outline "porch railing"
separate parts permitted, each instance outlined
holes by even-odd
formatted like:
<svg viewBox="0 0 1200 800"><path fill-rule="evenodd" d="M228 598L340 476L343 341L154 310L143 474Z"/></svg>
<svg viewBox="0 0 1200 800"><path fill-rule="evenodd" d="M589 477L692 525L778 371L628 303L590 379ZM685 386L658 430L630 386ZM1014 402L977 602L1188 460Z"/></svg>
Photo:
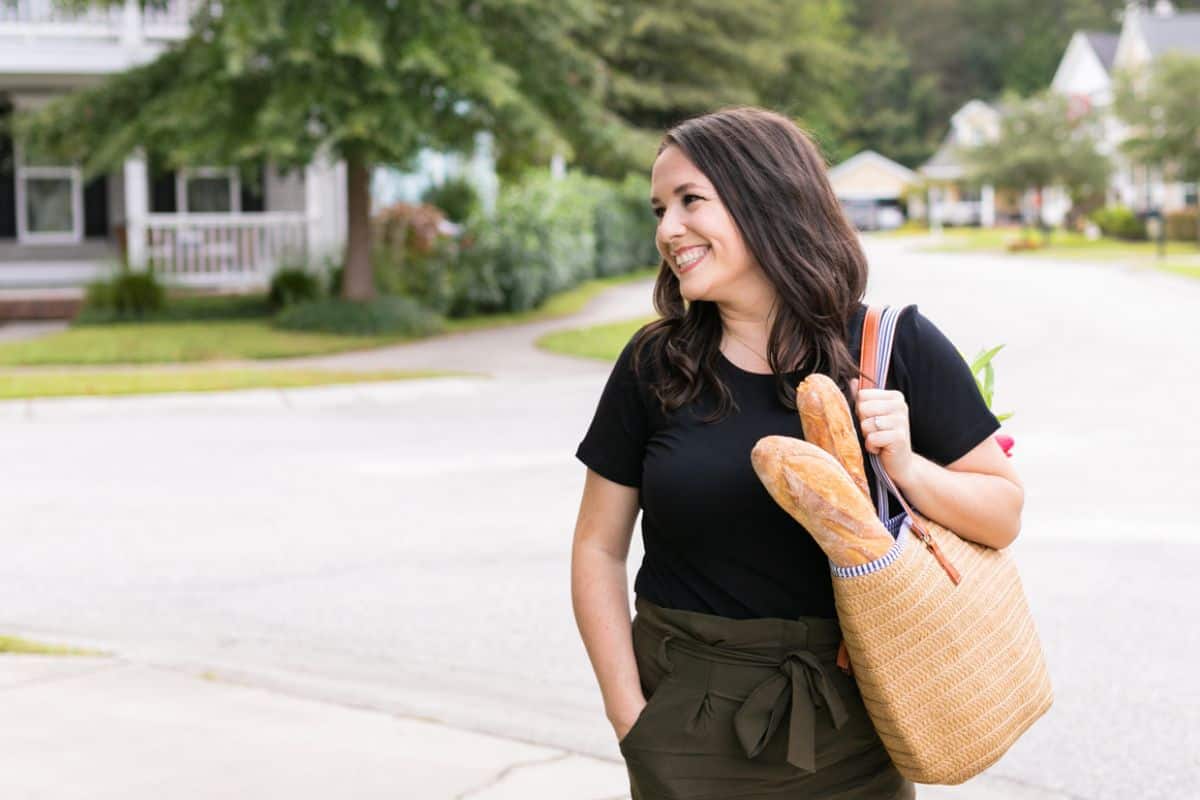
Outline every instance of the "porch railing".
<svg viewBox="0 0 1200 800"><path fill-rule="evenodd" d="M24 35L43 36L58 35L115 38L181 39L187 35L190 18L197 8L200 0L168 0L156 5L143 7L140 3L130 2L124 7L69 9L56 0L0 0L0 31Z"/></svg>
<svg viewBox="0 0 1200 800"><path fill-rule="evenodd" d="M307 256L308 217L302 212L262 212L235 214L149 214L146 223L146 262L158 275L171 282L190 284L265 284L276 270L289 264L303 265Z"/></svg>
<svg viewBox="0 0 1200 800"><path fill-rule="evenodd" d="M76 27L92 28L98 33L120 33L124 10L118 7L102 8L90 8L79 11L67 9L54 0L0 0L0 23L13 23L35 25L62 25Z"/></svg>

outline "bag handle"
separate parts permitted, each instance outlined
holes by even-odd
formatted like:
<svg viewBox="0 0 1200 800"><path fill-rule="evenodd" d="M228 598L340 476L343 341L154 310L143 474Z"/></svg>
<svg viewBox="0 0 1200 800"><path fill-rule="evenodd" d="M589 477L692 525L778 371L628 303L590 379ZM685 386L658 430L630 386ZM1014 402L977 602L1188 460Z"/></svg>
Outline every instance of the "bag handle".
<svg viewBox="0 0 1200 800"><path fill-rule="evenodd" d="M905 306L897 310L889 306L870 305L864 318L860 352L860 388L886 388L886 381L889 369L896 328L901 315L913 306ZM867 453L869 463L876 476L876 507L881 520L886 527L889 521L887 495L890 490L904 509L911 529L924 543L956 585L961 581L960 574L946 558L918 515L914 511L884 468L877 454Z"/></svg>

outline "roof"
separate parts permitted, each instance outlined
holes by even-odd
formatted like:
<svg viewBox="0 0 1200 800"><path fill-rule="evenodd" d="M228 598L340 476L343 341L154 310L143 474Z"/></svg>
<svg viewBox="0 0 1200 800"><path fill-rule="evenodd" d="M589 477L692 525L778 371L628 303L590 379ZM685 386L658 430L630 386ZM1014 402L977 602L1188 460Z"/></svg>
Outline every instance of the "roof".
<svg viewBox="0 0 1200 800"><path fill-rule="evenodd" d="M865 163L874 163L896 176L898 180L909 181L915 181L918 177L915 172L896 162L871 150L864 150L829 170L829 177L833 179L848 172Z"/></svg>
<svg viewBox="0 0 1200 800"><path fill-rule="evenodd" d="M1200 13L1190 12L1188 13L1175 13L1169 16L1144 15L1139 20L1144 39L1153 58L1168 52L1178 52L1200 54Z"/></svg>
<svg viewBox="0 0 1200 800"><path fill-rule="evenodd" d="M1090 31L1082 31L1084 36L1098 57L1107 72L1111 72L1116 55L1119 38L1119 34L1113 33Z"/></svg>

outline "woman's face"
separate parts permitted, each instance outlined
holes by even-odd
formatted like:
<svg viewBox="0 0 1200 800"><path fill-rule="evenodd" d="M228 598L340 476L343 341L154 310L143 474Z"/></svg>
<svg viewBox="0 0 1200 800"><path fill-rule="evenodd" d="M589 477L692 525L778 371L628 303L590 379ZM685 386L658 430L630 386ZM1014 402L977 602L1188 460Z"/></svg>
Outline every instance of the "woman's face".
<svg viewBox="0 0 1200 800"><path fill-rule="evenodd" d="M662 150L653 165L651 179L651 204L658 219L656 243L659 252L679 279L682 296L690 301L731 302L760 280L760 269L747 249L739 230L708 179L675 145Z"/></svg>

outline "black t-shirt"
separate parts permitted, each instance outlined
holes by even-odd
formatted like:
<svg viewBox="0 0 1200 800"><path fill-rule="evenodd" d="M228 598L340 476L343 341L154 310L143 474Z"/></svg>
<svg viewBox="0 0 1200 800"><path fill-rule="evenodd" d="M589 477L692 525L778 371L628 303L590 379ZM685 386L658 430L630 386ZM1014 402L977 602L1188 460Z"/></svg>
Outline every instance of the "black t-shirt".
<svg viewBox="0 0 1200 800"><path fill-rule="evenodd" d="M799 416L779 401L774 375L745 372L720 354L717 368L741 409L715 424L699 421L717 407L714 392L705 392L694 402L665 416L650 387L655 378L650 357L644 357L638 375L631 369L634 338L624 348L611 373L590 426L575 455L587 466L609 480L639 489L645 555L635 582L635 593L662 607L740 618L836 617L828 559L805 529L774 502L755 474L749 458L753 445L764 435L803 437ZM953 463L1001 427L981 395L967 364L951 342L914 306L902 315L896 333L887 388L902 391L909 407L910 432L914 452L942 465ZM847 331L851 352L857 358L865 305L860 305ZM787 377L793 387L805 376L796 371ZM893 497L891 515L903 512ZM874 474L867 468L874 498Z"/></svg>

